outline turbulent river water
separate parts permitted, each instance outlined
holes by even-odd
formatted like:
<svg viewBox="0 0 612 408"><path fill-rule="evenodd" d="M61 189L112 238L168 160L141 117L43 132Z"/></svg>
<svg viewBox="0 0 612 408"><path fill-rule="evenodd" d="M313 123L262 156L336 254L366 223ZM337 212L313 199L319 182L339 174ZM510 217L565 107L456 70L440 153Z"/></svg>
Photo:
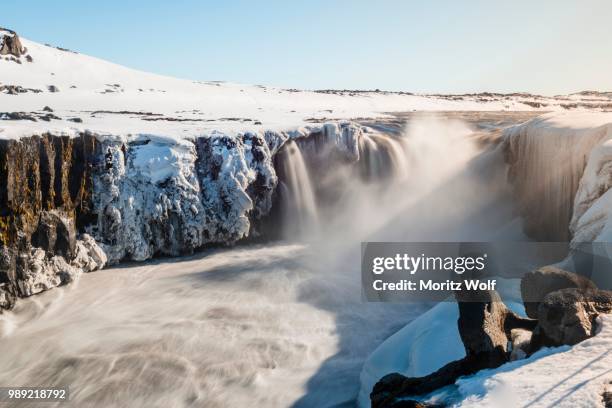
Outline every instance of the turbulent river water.
<svg viewBox="0 0 612 408"><path fill-rule="evenodd" d="M363 240L493 239L500 234L518 234L508 201L503 162L499 152L481 152L473 134L476 122L483 130L493 119L472 118L472 124L455 120L419 120L410 125L401 137L401 154L396 141L386 148L397 174L393 183L361 183L345 175L328 182L349 185L335 201L334 209L320 209L308 219L323 219L318 227L299 237L291 225L291 236L274 243L208 250L193 256L130 264L84 275L77 282L19 302L15 310L0 317L0 384L19 386L70 386L70 406L217 407L308 407L353 406L359 389L359 374L364 360L384 339L424 311L428 305L365 303L360 296L359 243ZM303 207L312 214L314 202L310 192L297 192L287 188L294 200L307 199ZM285 170L304 178L306 164L301 160ZM381 166L375 160L366 165Z"/></svg>

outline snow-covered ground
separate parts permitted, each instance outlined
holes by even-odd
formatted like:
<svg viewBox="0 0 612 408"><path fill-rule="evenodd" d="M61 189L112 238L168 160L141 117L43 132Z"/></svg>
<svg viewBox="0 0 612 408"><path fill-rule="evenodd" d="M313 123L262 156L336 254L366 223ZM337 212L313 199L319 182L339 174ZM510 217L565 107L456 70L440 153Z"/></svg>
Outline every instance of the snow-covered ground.
<svg viewBox="0 0 612 408"><path fill-rule="evenodd" d="M230 133L249 130L288 130L313 121L385 116L387 112L460 110L479 111L497 111L589 109L612 109L612 96L604 93L585 93L566 96L548 97L526 94L414 95L403 92L321 91L308 91L212 81L206 82L179 79L138 71L92 57L22 39L31 63L21 56L18 63L8 58L0 58L0 86L21 86L25 92L10 94L9 90L0 88L0 112L40 112L47 105L59 119L39 120L0 121L0 138L15 137L46 131L73 133L79 130L88 129L103 134L153 134L177 137L191 137L208 133L214 130ZM83 121L77 124L68 119L76 119Z"/></svg>
<svg viewBox="0 0 612 408"><path fill-rule="evenodd" d="M586 408L603 407L602 395L605 388L612 380L612 316L604 315L599 318L600 332L594 337L572 347L567 346L551 349L540 350L528 359L511 362L496 369L482 371L472 376L463 378L457 381L458 392L464 400L456 405L463 408L559 407Z"/></svg>
<svg viewBox="0 0 612 408"><path fill-rule="evenodd" d="M604 315L599 318L601 330L596 336L573 347L566 346L557 348L542 349L527 359L514 361L495 369L481 371L474 375L460 378L455 385L437 391L424 398L432 403L445 401L454 407L471 408L562 407L603 407L602 395L606 385L612 381L612 316ZM387 373L398 372L408 376L421 376L429 374L451 361L463 358L465 354L459 335L456 323L458 316L457 305L452 302L444 302L437 305L385 341L367 360L361 374L361 388L358 401L361 407L369 407L369 394L375 382ZM507 302L511 309L520 312L522 307L519 302Z"/></svg>

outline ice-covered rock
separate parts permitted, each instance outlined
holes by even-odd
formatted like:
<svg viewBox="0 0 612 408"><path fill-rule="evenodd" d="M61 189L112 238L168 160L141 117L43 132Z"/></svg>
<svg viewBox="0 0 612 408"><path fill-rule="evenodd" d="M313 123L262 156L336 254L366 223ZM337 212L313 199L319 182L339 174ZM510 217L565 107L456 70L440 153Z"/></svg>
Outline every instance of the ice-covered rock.
<svg viewBox="0 0 612 408"><path fill-rule="evenodd" d="M585 168L574 203L574 211L570 227L575 242L612 242L612 221L610 208L612 208L612 194L610 190L612 183L612 124L605 127L605 136L608 140L595 147L589 154L586 168Z"/></svg>
<svg viewBox="0 0 612 408"><path fill-rule="evenodd" d="M200 198L200 189L195 170L196 153L194 143L153 137L143 137L130 142L108 138L100 139L100 153L105 159L99 162L95 171L93 201L99 215L94 237L103 247L111 264L124 259L145 260L158 253L172 255L191 251L201 245L204 226L203 209Z"/></svg>
<svg viewBox="0 0 612 408"><path fill-rule="evenodd" d="M15 280L17 295L21 297L26 297L76 280L81 273L101 269L104 265L104 256L102 251L92 239L85 236L85 241L77 241L74 258L69 258L59 255L53 255L44 249L35 247L27 251L13 252L14 262L19 270L19 279Z"/></svg>
<svg viewBox="0 0 612 408"><path fill-rule="evenodd" d="M207 137L197 138L196 143L198 155L197 170L202 188L202 202L205 220L205 242L213 242L230 244L248 236L252 225L252 221L268 215L272 205L272 195L277 183L276 173L273 167L271 153L264 137L255 133L240 134L234 137L215 132Z"/></svg>

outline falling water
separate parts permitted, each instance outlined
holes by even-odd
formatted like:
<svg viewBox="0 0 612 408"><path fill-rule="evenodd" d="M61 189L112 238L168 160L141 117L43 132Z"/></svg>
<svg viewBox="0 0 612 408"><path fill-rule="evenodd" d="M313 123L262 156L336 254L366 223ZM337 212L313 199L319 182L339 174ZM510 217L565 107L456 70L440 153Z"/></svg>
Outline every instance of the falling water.
<svg viewBox="0 0 612 408"><path fill-rule="evenodd" d="M316 231L318 223L318 211L314 192L307 167L299 147L294 141L288 141L278 155L276 169L279 174L279 191L281 205L283 233L285 237L295 238Z"/></svg>
<svg viewBox="0 0 612 408"><path fill-rule="evenodd" d="M409 165L407 158L406 151L401 138L380 134L370 134L364 133L360 139L359 147L360 157L359 163L361 172L361 177L367 181L379 181L383 179L402 179L406 177L408 173Z"/></svg>

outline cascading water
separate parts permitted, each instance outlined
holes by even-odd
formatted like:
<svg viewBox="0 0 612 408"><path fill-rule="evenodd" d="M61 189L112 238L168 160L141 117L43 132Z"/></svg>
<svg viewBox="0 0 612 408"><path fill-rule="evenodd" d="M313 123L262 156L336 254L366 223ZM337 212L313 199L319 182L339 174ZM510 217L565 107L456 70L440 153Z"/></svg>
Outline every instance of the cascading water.
<svg viewBox="0 0 612 408"><path fill-rule="evenodd" d="M317 239L304 244L269 243L264 246L218 249L178 260L160 260L83 275L80 281L19 302L14 311L0 316L0 383L8 385L70 385L70 401L61 406L213 406L320 407L353 405L359 391L359 374L366 356L389 335L424 311L412 304L375 304L362 302L359 271L359 242L374 237L384 240L424 239L452 231L474 233L473 216L463 223L466 231L455 225L479 210L482 203L497 205L498 191L485 184L498 182L487 162L476 171L464 171L476 152L465 128L435 122L411 125L401 137L362 133L358 161L339 155L343 161L317 166L313 151L303 147L309 140L288 141L275 158L281 199L277 205L284 211L283 226L286 240L302 241L288 235L318 224ZM490 155L492 169L502 160ZM503 223L499 211L492 216Z"/></svg>
<svg viewBox="0 0 612 408"><path fill-rule="evenodd" d="M361 178L367 181L380 181L386 179L392 179L394 180L403 179L409 174L409 165L403 139L382 134L372 134L364 133L360 139L359 144L360 159L359 162Z"/></svg>
<svg viewBox="0 0 612 408"><path fill-rule="evenodd" d="M283 233L284 237L294 238L315 232L318 225L318 211L314 192L307 167L299 147L294 141L290 140L283 146L276 159L276 168L279 178L279 196Z"/></svg>

